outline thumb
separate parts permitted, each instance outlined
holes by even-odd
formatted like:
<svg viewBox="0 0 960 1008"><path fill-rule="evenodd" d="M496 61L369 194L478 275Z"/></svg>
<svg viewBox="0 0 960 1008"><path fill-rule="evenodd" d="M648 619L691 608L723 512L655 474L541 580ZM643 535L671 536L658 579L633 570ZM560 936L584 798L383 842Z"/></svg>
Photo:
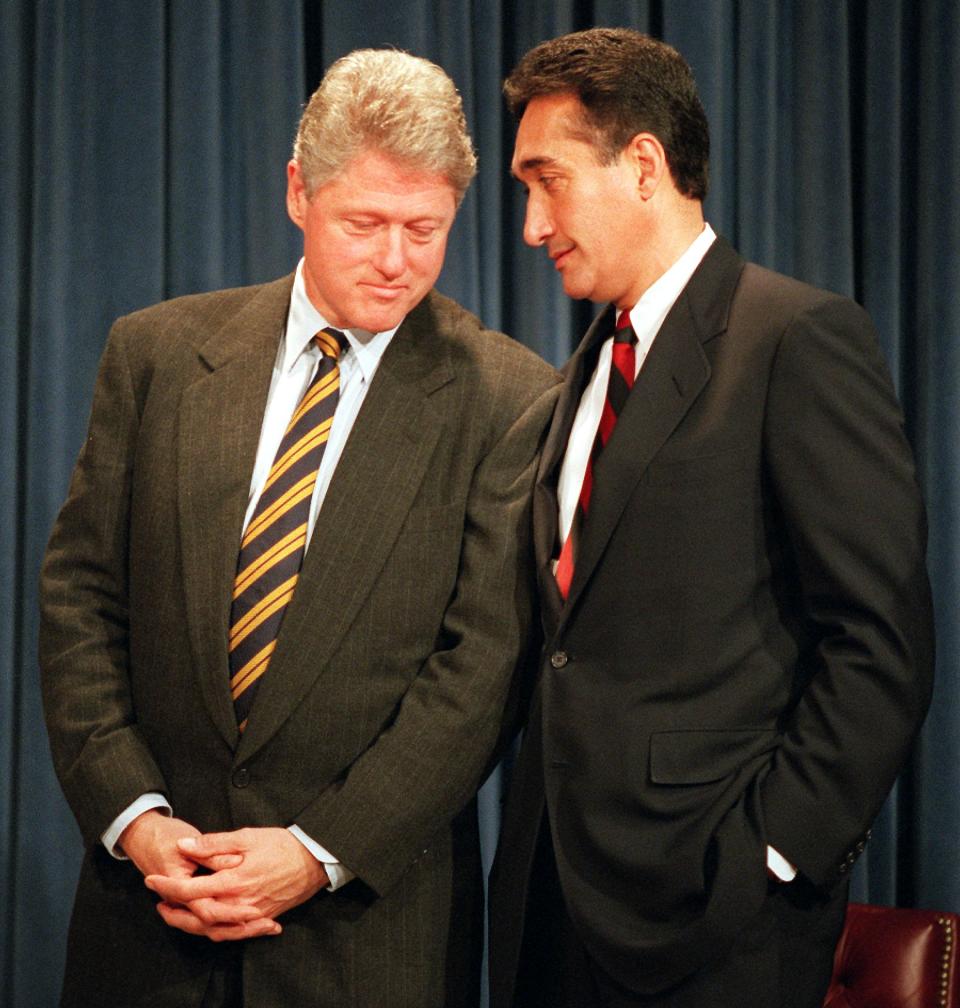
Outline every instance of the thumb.
<svg viewBox="0 0 960 1008"><path fill-rule="evenodd" d="M243 857L236 833L212 833L191 837L184 837L177 841L178 850L185 856L214 870L219 870L235 867L243 862Z"/></svg>

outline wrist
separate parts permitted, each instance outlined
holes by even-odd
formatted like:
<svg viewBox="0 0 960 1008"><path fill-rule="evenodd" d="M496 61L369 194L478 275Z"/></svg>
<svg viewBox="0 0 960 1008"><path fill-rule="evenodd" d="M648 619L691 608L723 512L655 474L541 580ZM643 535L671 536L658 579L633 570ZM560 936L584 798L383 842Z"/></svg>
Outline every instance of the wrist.
<svg viewBox="0 0 960 1008"><path fill-rule="evenodd" d="M132 857L130 846L136 847L139 840L149 832L153 831L155 820L167 819L165 815L156 808L151 808L138 815L127 825L118 838L118 845L123 852Z"/></svg>
<svg viewBox="0 0 960 1008"><path fill-rule="evenodd" d="M304 846L300 845L302 853L302 859L309 882L315 892L327 887L329 884L329 878L324 863L315 857L313 853Z"/></svg>

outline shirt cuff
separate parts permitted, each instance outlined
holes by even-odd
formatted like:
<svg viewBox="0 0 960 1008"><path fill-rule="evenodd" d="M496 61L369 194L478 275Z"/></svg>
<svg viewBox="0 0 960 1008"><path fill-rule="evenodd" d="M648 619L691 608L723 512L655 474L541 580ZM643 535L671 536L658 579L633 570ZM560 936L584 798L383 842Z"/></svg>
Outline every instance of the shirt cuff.
<svg viewBox="0 0 960 1008"><path fill-rule="evenodd" d="M768 845L767 850L766 865L768 873L783 882L790 882L794 880L797 874L797 869L778 852L773 848Z"/></svg>
<svg viewBox="0 0 960 1008"><path fill-rule="evenodd" d="M133 820L146 811L155 808L168 816L172 816L172 808L162 794L150 792L142 795L127 807L111 824L101 836L101 841L111 856L118 860L129 860L119 845L119 838L123 831Z"/></svg>
<svg viewBox="0 0 960 1008"><path fill-rule="evenodd" d="M304 831L294 824L287 828L325 868L329 881L326 889L331 892L337 890L355 877L354 873L344 866L327 850L307 835Z"/></svg>

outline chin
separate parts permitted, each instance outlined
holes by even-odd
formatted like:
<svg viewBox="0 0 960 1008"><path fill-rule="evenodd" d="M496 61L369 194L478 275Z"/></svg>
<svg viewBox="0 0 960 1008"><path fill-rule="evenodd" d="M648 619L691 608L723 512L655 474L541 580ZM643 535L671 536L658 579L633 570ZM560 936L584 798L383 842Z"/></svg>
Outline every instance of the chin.
<svg viewBox="0 0 960 1008"><path fill-rule="evenodd" d="M377 333L393 329L399 326L407 314L405 313L397 315L373 320L371 326L363 326L370 332Z"/></svg>
<svg viewBox="0 0 960 1008"><path fill-rule="evenodd" d="M591 291L583 287L580 287L573 283L570 284L564 283L564 293L570 298L576 300L587 299L594 300Z"/></svg>
<svg viewBox="0 0 960 1008"><path fill-rule="evenodd" d="M367 312L358 312L356 317L350 326L365 330L372 333L378 333L392 329L399 325L407 313L407 309L386 312L381 309Z"/></svg>

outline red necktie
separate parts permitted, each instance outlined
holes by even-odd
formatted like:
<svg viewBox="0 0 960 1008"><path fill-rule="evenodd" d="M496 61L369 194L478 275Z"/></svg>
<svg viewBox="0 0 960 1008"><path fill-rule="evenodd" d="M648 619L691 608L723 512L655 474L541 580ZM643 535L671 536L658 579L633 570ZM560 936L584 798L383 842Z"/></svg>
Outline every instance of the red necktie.
<svg viewBox="0 0 960 1008"><path fill-rule="evenodd" d="M576 542L589 508L593 481L593 465L600 452L607 444L633 385L635 376L635 351L636 337L630 324L629 311L623 311L618 320L614 336L610 374L606 396L593 447L586 468L577 506L568 536L562 546L555 575L561 595L565 601L569 592L574 570Z"/></svg>

